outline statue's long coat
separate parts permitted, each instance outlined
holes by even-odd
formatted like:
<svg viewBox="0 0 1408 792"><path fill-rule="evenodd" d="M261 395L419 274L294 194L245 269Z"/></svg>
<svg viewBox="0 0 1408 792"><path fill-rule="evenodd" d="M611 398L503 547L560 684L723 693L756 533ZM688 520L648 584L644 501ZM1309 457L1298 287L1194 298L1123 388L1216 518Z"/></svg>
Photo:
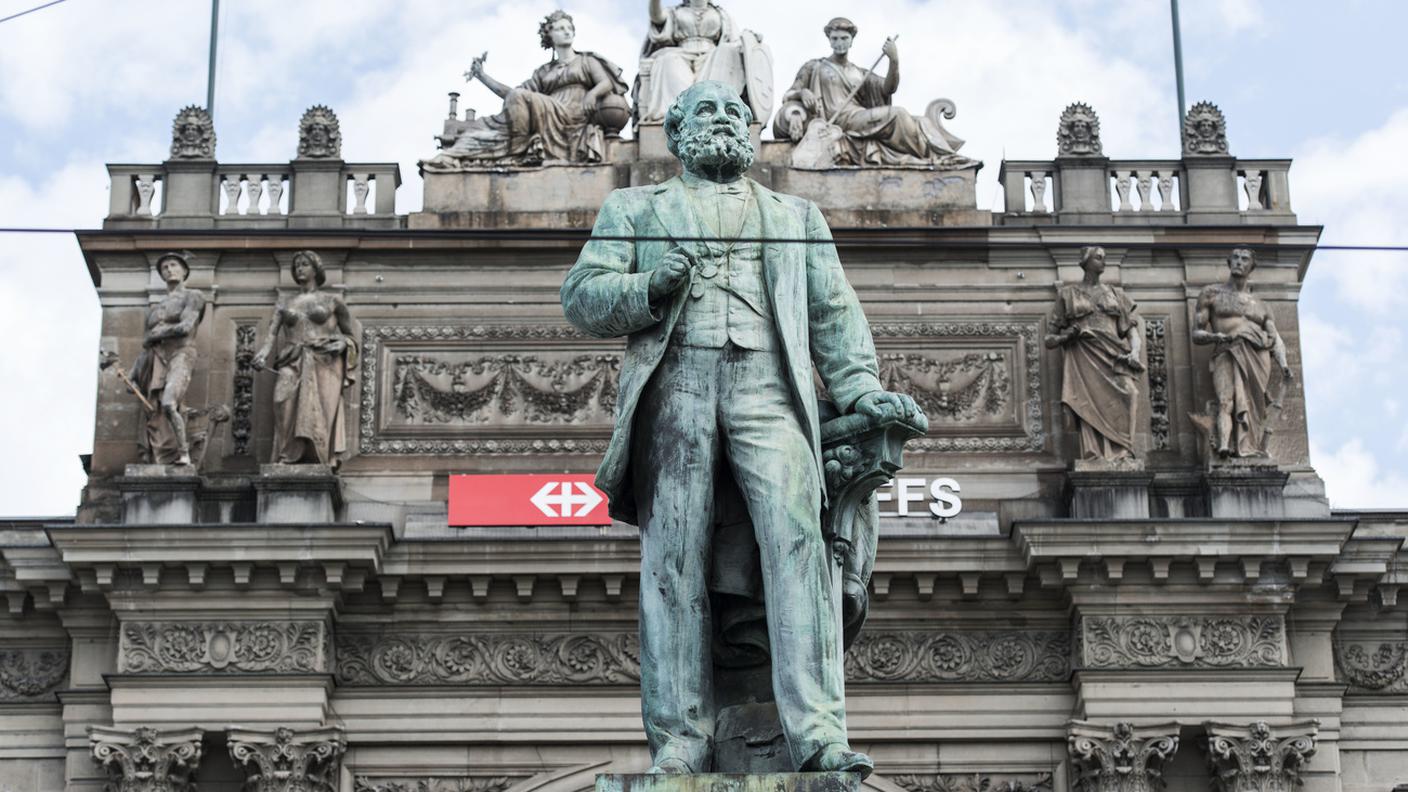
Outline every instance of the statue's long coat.
<svg viewBox="0 0 1408 792"><path fill-rule="evenodd" d="M612 517L633 524L638 522L630 472L631 439L639 396L661 360L690 289L683 287L654 315L647 292L651 272L676 244L702 257L701 230L682 179L675 178L657 186L617 189L605 200L590 239L560 289L566 318L593 337L628 336L612 440L597 474L596 485L609 496ZM748 179L760 212L762 237L771 240L763 246L764 277L796 409L810 441L818 482L824 482L816 390L813 383L813 364L841 413L847 413L864 393L881 390L873 341L859 301L844 275L829 230L818 208L808 200L773 192Z"/></svg>

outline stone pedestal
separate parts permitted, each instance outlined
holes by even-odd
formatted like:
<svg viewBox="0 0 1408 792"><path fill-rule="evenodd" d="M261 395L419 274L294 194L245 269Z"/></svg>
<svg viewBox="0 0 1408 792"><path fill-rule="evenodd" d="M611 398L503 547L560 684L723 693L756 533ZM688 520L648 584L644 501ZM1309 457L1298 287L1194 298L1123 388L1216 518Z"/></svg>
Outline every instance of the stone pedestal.
<svg viewBox="0 0 1408 792"><path fill-rule="evenodd" d="M854 773L828 772L824 773L704 774L685 775L639 774L601 774L596 777L595 792L858 792L861 785L860 775Z"/></svg>
<svg viewBox="0 0 1408 792"><path fill-rule="evenodd" d="M1057 176L1055 183L1055 209L1064 222L1110 222L1112 204L1110 190L1109 159L1104 157L1061 157L1056 160Z"/></svg>
<svg viewBox="0 0 1408 792"><path fill-rule="evenodd" d="M328 465L310 465L265 464L260 466L260 476L253 481L257 496L257 521L261 523L328 523L337 521L337 512L341 505L341 483Z"/></svg>
<svg viewBox="0 0 1408 792"><path fill-rule="evenodd" d="M1140 470L1073 470L1068 475L1070 498L1070 517L1078 519L1146 519L1150 517L1149 487L1153 479L1153 474Z"/></svg>
<svg viewBox="0 0 1408 792"><path fill-rule="evenodd" d="M176 466L153 464L132 464L126 466L123 476L116 479L116 486L122 494L124 505L124 524L187 524L197 522L197 491L202 483L193 466Z"/></svg>
<svg viewBox="0 0 1408 792"><path fill-rule="evenodd" d="M1240 519L1273 518L1284 516L1284 490L1289 474L1273 465L1227 465L1212 467L1203 475L1210 517Z"/></svg>
<svg viewBox="0 0 1408 792"><path fill-rule="evenodd" d="M1183 187L1183 206L1188 207L1187 214L1189 223L1240 223L1236 161L1231 157L1200 157L1186 160Z"/></svg>

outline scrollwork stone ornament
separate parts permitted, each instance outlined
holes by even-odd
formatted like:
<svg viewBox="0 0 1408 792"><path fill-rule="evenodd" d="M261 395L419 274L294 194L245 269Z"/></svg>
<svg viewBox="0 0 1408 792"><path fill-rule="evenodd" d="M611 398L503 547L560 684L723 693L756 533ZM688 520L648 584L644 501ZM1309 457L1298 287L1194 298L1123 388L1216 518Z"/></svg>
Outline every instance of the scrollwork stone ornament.
<svg viewBox="0 0 1408 792"><path fill-rule="evenodd" d="M170 154L170 159L214 159L216 140L212 117L206 109L192 105L180 110L173 121L173 138Z"/></svg>
<svg viewBox="0 0 1408 792"><path fill-rule="evenodd" d="M1223 616L1201 617L1163 616L1096 617L1081 618L1082 660L1086 668L1234 667L1279 667L1285 664L1285 632L1281 616Z"/></svg>
<svg viewBox="0 0 1408 792"><path fill-rule="evenodd" d="M979 773L953 773L929 775L901 775L889 776L889 780L909 792L1053 792L1053 773L1016 774L983 772Z"/></svg>
<svg viewBox="0 0 1408 792"><path fill-rule="evenodd" d="M1387 693L1403 694L1408 692L1408 642L1402 641L1377 642L1348 642L1336 641L1336 659L1342 678L1358 692Z"/></svg>
<svg viewBox="0 0 1408 792"><path fill-rule="evenodd" d="M245 792L338 792L338 764L348 745L340 729L330 727L319 729L298 731L288 728L279 728L273 731L260 731L231 728L227 734L229 755L235 765L246 773Z"/></svg>
<svg viewBox="0 0 1408 792"><path fill-rule="evenodd" d="M503 792L522 778L506 776L472 776L456 777L434 776L398 777L356 776L353 781L353 792Z"/></svg>
<svg viewBox="0 0 1408 792"><path fill-rule="evenodd" d="M407 634L361 635L351 633L337 635L337 681L345 685L534 685L545 684L606 685L638 683L640 676L639 642L636 633L598 634L467 634L455 635Z"/></svg>
<svg viewBox="0 0 1408 792"><path fill-rule="evenodd" d="M994 631L990 632L862 632L845 656L847 681L864 682L935 682L958 681L1017 682L1065 681L1070 673L1070 634L1063 631Z"/></svg>
<svg viewBox="0 0 1408 792"><path fill-rule="evenodd" d="M69 665L69 652L64 648L17 648L0 651L0 703L44 700L60 687L66 678Z"/></svg>
<svg viewBox="0 0 1408 792"><path fill-rule="evenodd" d="M1103 147L1100 136L1100 125L1098 116L1091 106L1080 101L1068 106L1062 113L1058 130L1058 155L1064 157L1094 157L1103 156Z"/></svg>
<svg viewBox="0 0 1408 792"><path fill-rule="evenodd" d="M315 105L307 109L299 121L299 133L298 156L301 159L337 159L341 157L341 138L339 121L333 110L323 105Z"/></svg>
<svg viewBox="0 0 1408 792"><path fill-rule="evenodd" d="M184 673L207 672L240 673L325 673L328 668L326 627L321 621L297 622L215 622L201 623L179 622L129 622L122 626L119 639L118 668L122 673Z"/></svg>
<svg viewBox="0 0 1408 792"><path fill-rule="evenodd" d="M109 779L103 792L196 792L195 775L201 759L203 731L194 728L176 731L161 731L147 727L125 730L103 727L88 727L92 758L108 773Z"/></svg>
<svg viewBox="0 0 1408 792"><path fill-rule="evenodd" d="M1273 728L1264 721L1258 721L1245 726L1214 722L1205 722L1212 787L1215 792L1292 792L1302 784L1301 771L1314 752L1319 723L1316 719Z"/></svg>
<svg viewBox="0 0 1408 792"><path fill-rule="evenodd" d="M1196 104L1185 114L1183 134L1184 155L1195 156L1226 156L1230 152L1226 135L1226 122L1222 111L1215 105L1210 102L1203 101Z"/></svg>
<svg viewBox="0 0 1408 792"><path fill-rule="evenodd" d="M1179 723L1173 722L1137 727L1127 721L1108 726L1073 720L1068 723L1068 748L1075 778L1073 788L1081 792L1160 792L1166 786L1161 774L1162 764L1173 756L1179 745Z"/></svg>

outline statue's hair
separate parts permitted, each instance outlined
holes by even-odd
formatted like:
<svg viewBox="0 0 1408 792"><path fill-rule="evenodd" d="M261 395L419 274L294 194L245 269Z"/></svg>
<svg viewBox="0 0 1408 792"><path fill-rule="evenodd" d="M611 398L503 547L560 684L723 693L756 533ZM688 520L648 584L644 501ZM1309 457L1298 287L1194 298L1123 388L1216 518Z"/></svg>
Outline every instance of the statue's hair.
<svg viewBox="0 0 1408 792"><path fill-rule="evenodd" d="M300 260L306 261L311 264L314 270L315 283L319 286L325 285L327 277L325 267L319 255L315 252L311 250L302 250L295 253L292 258L290 265L290 273L293 274L296 266Z"/></svg>
<svg viewBox="0 0 1408 792"><path fill-rule="evenodd" d="M1086 246L1081 248L1079 264L1084 268L1086 262L1092 259L1097 251L1104 253L1104 248L1100 246Z"/></svg>
<svg viewBox="0 0 1408 792"><path fill-rule="evenodd" d="M695 97L704 86L722 86L737 97L737 92L725 83L707 80L693 84L678 95L666 113L664 123L667 147L671 154L678 156L677 145L681 126L686 116L686 107L693 103ZM745 125L752 125L754 118L751 108L739 98L743 106Z"/></svg>
<svg viewBox="0 0 1408 792"><path fill-rule="evenodd" d="M824 33L829 37L834 30L840 30L848 32L853 37L858 36L858 28L855 23L848 18L844 17L837 17L830 20L824 28Z"/></svg>
<svg viewBox="0 0 1408 792"><path fill-rule="evenodd" d="M168 260L174 260L182 265L184 272L183 281L189 277L191 270L189 258L190 254L186 252L172 251L161 255L154 261L154 267L159 273L162 263Z"/></svg>
<svg viewBox="0 0 1408 792"><path fill-rule="evenodd" d="M552 12L544 18L539 27L540 44L543 49L552 49L553 45L550 34L550 28L555 22L565 19L571 25L575 32L575 23L572 16L563 10L559 9Z"/></svg>

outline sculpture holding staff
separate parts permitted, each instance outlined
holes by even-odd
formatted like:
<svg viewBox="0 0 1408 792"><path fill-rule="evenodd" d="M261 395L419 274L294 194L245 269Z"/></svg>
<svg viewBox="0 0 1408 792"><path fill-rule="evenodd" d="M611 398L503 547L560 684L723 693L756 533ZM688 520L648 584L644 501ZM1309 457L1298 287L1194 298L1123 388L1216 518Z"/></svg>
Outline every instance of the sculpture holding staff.
<svg viewBox="0 0 1408 792"><path fill-rule="evenodd" d="M147 419L140 443L144 460L153 464L192 465L184 402L197 356L195 341L196 330L204 314L205 300L201 293L184 285L191 271L187 254L173 252L161 255L154 265L168 292L146 313L143 350L135 361L128 376L145 406L159 408L147 411Z"/></svg>
<svg viewBox="0 0 1408 792"><path fill-rule="evenodd" d="M773 74L771 50L756 32L739 28L726 10L711 0L685 0L677 6L666 8L660 0L649 0L649 29L642 50L641 69L635 87L636 123L661 123L676 97L686 88L700 81L712 80L726 83L744 98L754 118L764 122L771 115L773 104Z"/></svg>
<svg viewBox="0 0 1408 792"><path fill-rule="evenodd" d="M607 196L590 239L561 287L563 310L572 323L594 337L627 337L615 428L595 482L610 497L612 516L640 526L642 562L640 595L642 707L655 773L700 773L711 767L716 720L711 644L715 630L710 598L710 565L717 553L713 504L720 488L737 486L757 547L772 664L772 691L794 769L871 772L871 759L850 749L847 736L838 616L833 606L830 551L820 528L824 479L814 367L841 413L923 419L911 397L882 390L871 332L818 207L808 200L773 192L743 176L753 161L749 108L729 85L708 81L689 86L673 103L663 124L668 147L682 162L685 173L657 186L619 189Z"/></svg>

